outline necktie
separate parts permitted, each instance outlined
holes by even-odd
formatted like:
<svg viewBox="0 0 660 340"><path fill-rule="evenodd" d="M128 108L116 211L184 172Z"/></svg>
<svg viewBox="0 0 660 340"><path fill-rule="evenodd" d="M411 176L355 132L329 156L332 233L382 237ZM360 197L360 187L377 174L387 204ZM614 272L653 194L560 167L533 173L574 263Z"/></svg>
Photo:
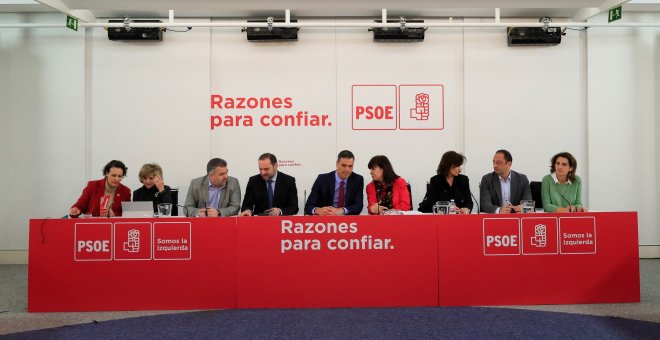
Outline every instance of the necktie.
<svg viewBox="0 0 660 340"><path fill-rule="evenodd" d="M344 190L345 186L345 181L341 181L340 183L338 197L338 207L340 208L344 207L345 194Z"/></svg>
<svg viewBox="0 0 660 340"><path fill-rule="evenodd" d="M272 208L273 206L273 195L274 195L272 186L273 180L268 180L267 190L268 194L269 206L267 207Z"/></svg>

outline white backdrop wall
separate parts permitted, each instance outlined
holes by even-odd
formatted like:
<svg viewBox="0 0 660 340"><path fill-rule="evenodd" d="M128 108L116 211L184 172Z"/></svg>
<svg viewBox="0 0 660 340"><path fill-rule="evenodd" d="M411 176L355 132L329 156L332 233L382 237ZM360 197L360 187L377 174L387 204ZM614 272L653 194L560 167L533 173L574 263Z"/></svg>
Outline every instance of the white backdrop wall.
<svg viewBox="0 0 660 340"><path fill-rule="evenodd" d="M214 128L211 132L213 154L224 157L231 163L230 172L236 174L244 186L249 176L256 174L256 159L263 151L273 152L283 163L281 170L296 177L299 190L299 204L302 212L305 193L309 191L318 173L333 170L337 153L343 149L350 149L356 156L355 171L370 180L367 162L375 154L386 154L391 158L397 172L410 182L413 188L413 201L419 203L423 197L426 180L432 176L442 152L452 149L462 151L462 30L454 29L428 32L424 43L397 44L375 43L365 29L350 29L306 28L300 34L298 43L246 43L244 36L236 34L235 30L214 29L212 33L212 93L227 98L291 98L294 106L290 109L261 108L255 109L211 109L211 115L219 115L223 117L253 116L254 126L225 126ZM373 85L432 84L443 83L445 90L445 122L443 131L352 130L352 85ZM322 127L306 126L285 127L261 126L258 120L265 115L293 113L303 109L312 114L327 114L331 124ZM433 157L425 157L430 149ZM376 102L383 98L368 98ZM250 161L236 163L237 159Z"/></svg>
<svg viewBox="0 0 660 340"><path fill-rule="evenodd" d="M220 109L216 107L211 110L210 114L224 117L249 116L253 118L253 126L244 127L228 126L215 127L211 132L212 156L228 160L230 175L238 178L243 192L249 177L258 174L257 158L264 152L272 152L282 164L280 170L296 178L299 195L299 204L302 212L304 189L310 189L317 172L328 171L335 165L333 160L337 146L335 29L321 28L300 30L298 42L276 43L248 43L244 34L238 28L212 30L211 90L213 94L228 98L264 98L285 100L290 97L291 107L277 107L248 109L226 109L226 98ZM300 110L316 115L327 115L332 125L299 127L265 126L261 124L261 118L267 116L296 114ZM199 113L209 115L209 109ZM209 122L203 126L209 131ZM207 97L203 103L210 102Z"/></svg>
<svg viewBox="0 0 660 340"><path fill-rule="evenodd" d="M2 186L7 191L0 200L0 250L27 249L27 220L31 217L60 217L66 213L87 180L100 178L101 167L110 159L122 159L130 169L125 184L134 190L140 186L136 176L142 163L156 161L164 167L166 183L181 190L179 197L183 203L190 179L202 175L209 157L223 157L229 161L230 174L237 177L244 189L248 177L257 173L256 158L263 152L272 152L288 164L280 169L298 178L300 206L316 175L333 169L337 151L348 147L357 155L355 170L370 180L366 164L371 156L382 153L391 158L397 172L412 183L415 207L423 196L425 183L434 173L442 153L451 149L466 153L468 160L465 170L477 198L480 176L492 170L491 160L495 149L507 148L514 154L513 168L538 181L548 172L549 160L554 153L569 150L579 159L578 173L586 180L585 200L592 210L639 210L641 244L660 244L655 208L658 191L657 101L658 93L658 30L621 31L613 29L583 33L569 31L559 46L508 48L504 29L429 29L424 43L400 44L373 43L366 29L304 28L295 43L248 43L239 29L195 28L187 33L167 32L162 43L111 42L101 28L78 32L61 29L0 29L1 121ZM356 131L351 128L352 88L356 84L443 84L445 129L432 131ZM327 115L332 125L321 127L225 127L210 129L211 116L282 114L300 111ZM292 97L293 107L243 110L211 108L210 97L213 93L228 97ZM62 15L0 15L2 22L63 21ZM624 167L646 185L626 186L627 177L612 178ZM623 204L611 203L612 187L621 194ZM622 161L613 163L612 149Z"/></svg>
<svg viewBox="0 0 660 340"><path fill-rule="evenodd" d="M434 175L442 153L448 150L463 151L463 49L462 44L463 38L462 29L450 28L449 29L427 30L424 43L373 43L371 34L362 29L338 30L337 35L337 112L339 121L337 146L339 150L346 148L350 149L356 154L355 171L365 176L365 185L371 181L367 164L372 156L382 154L388 156L397 174L405 178L411 185L413 205L415 209L424 196L428 179ZM351 87L355 84L388 84L397 85L438 84L444 86L444 125L442 130L403 130L400 121L398 130L352 130L352 94ZM403 89L399 88L401 121L411 108L405 105ZM437 109L441 103L430 100L431 111Z"/></svg>
<svg viewBox="0 0 660 340"><path fill-rule="evenodd" d="M91 54L92 62L89 71L92 75L91 105L92 109L91 140L91 169L90 179L101 178L103 166L111 159L120 159L128 166L128 177L122 182L133 190L139 188L138 172L143 163L156 162L162 165L166 184L184 190L178 194L182 205L190 178L205 174L206 163L211 153L210 138L207 127L210 69L210 28L196 28L188 33L167 32L164 43L109 41L105 30L97 29L92 30ZM71 205L81 193L76 190L70 197Z"/></svg>
<svg viewBox="0 0 660 340"><path fill-rule="evenodd" d="M589 28L588 39L588 102L589 174L591 204L595 209L609 211L638 210L640 245L660 245L658 198L660 193L660 163L660 140L658 136L660 122L660 28ZM621 22L660 22L660 13L626 13ZM591 19L595 22L606 22L606 15Z"/></svg>
<svg viewBox="0 0 660 340"><path fill-rule="evenodd" d="M4 193L0 202L0 250L27 249L27 222L30 217L60 217L66 214L66 206L85 184L85 116L84 112L85 96L85 35L62 28L58 29L0 29L0 84L0 160L1 164L0 185ZM22 15L16 14L0 14L0 22L7 23L37 22L62 23L62 16L39 14Z"/></svg>
<svg viewBox="0 0 660 340"><path fill-rule="evenodd" d="M583 111L581 94L584 76L582 57L583 49L581 34L569 31L559 46L530 46L508 47L506 43L506 29L498 28L476 29L465 29L464 37L465 63L465 115L466 153L469 158L467 175L471 178L471 188L478 193L478 184L484 174L492 171L492 161L495 151L499 149L509 150L513 157L512 169L527 175L530 181L540 181L549 171L551 156L562 151L570 151L578 161L578 175L584 176L587 163L584 152L586 139L583 118L587 113ZM585 205L590 207L586 188L583 194ZM468 22L479 22L484 20L472 19ZM585 186L589 187L589 181L585 181Z"/></svg>

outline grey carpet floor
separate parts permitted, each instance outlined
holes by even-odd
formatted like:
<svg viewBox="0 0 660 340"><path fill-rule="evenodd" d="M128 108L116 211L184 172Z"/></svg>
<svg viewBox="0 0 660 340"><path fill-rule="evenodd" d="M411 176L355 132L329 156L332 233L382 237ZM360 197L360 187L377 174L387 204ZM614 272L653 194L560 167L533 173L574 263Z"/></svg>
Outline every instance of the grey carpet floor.
<svg viewBox="0 0 660 340"><path fill-rule="evenodd" d="M33 330L119 319L174 313L182 313L180 311L112 312L60 313L27 313L27 265L0 265L0 334L5 334ZM641 281L641 303L625 304L558 305L530 306L506 306L510 308L571 313L602 316L614 316L643 321L660 322L660 259L644 259L640 261Z"/></svg>

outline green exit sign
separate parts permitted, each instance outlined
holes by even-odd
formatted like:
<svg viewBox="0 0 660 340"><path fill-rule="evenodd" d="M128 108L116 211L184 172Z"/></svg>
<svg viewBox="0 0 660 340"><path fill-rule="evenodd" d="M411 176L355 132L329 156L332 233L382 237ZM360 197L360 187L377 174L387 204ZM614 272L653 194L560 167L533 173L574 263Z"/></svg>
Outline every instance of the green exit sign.
<svg viewBox="0 0 660 340"><path fill-rule="evenodd" d="M78 19L72 16L68 15L67 16L67 20L66 24L67 28L69 28L76 31L78 30Z"/></svg>
<svg viewBox="0 0 660 340"><path fill-rule="evenodd" d="M608 23L611 22L621 19L622 15L622 6L618 6L609 10L608 17Z"/></svg>

